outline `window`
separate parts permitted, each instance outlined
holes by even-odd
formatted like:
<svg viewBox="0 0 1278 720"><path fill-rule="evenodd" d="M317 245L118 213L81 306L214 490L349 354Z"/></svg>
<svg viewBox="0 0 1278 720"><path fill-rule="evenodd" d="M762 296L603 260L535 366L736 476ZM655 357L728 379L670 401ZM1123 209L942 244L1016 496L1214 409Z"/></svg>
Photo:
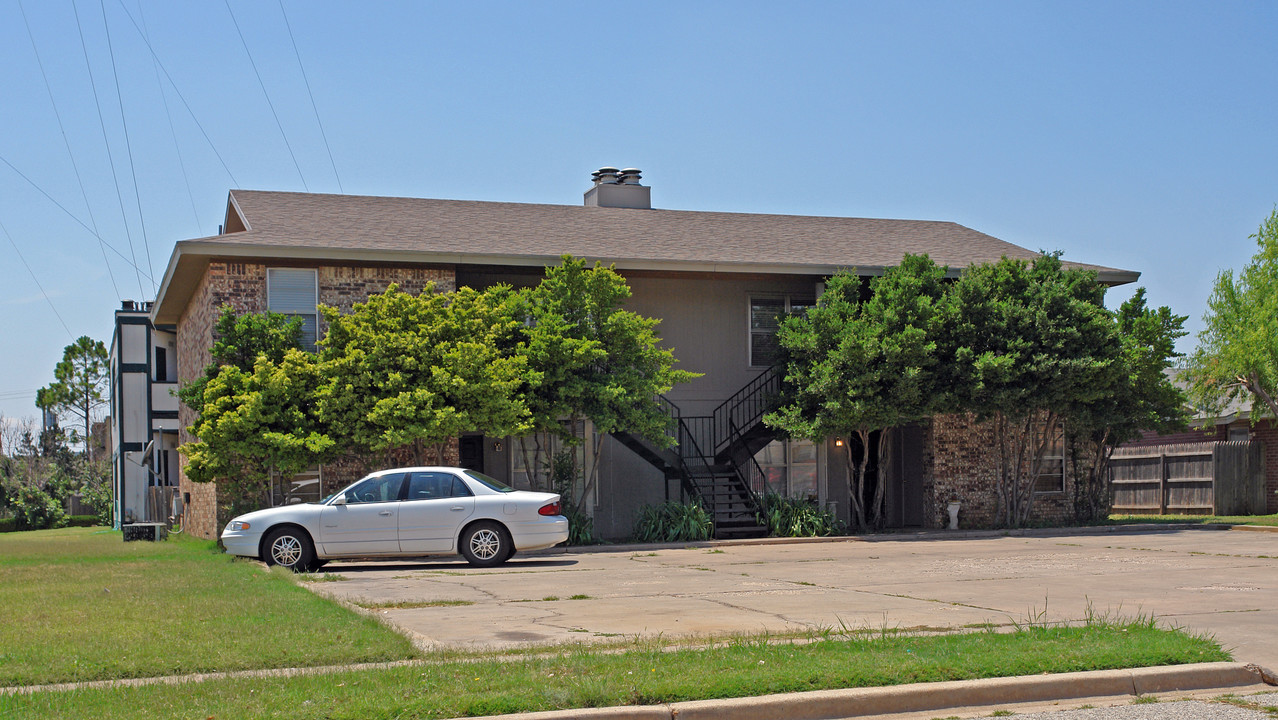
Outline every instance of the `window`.
<svg viewBox="0 0 1278 720"><path fill-rule="evenodd" d="M755 457L758 469L752 463L749 467L751 489L758 493L769 492L794 497L817 499L819 495L817 469L817 448L814 443L804 440L792 440L788 441L774 440L757 453ZM759 475L760 469L764 475Z"/></svg>
<svg viewBox="0 0 1278 720"><path fill-rule="evenodd" d="M407 501L469 496L472 494L461 479L450 473L442 472L414 472L409 474L409 485L406 497Z"/></svg>
<svg viewBox="0 0 1278 720"><path fill-rule="evenodd" d="M314 352L318 335L317 306L317 272L312 269L291 269L269 268L267 274L268 310L275 313L302 318L302 347Z"/></svg>
<svg viewBox="0 0 1278 720"><path fill-rule="evenodd" d="M776 337L780 322L788 314L802 313L813 304L811 299L802 299L788 296L750 297L749 340L749 362L751 367L766 367L772 365L776 360L779 348Z"/></svg>
<svg viewBox="0 0 1278 720"><path fill-rule="evenodd" d="M403 473L390 473L390 474L368 478L346 491L347 504L390 502L399 500L403 477Z"/></svg>
<svg viewBox="0 0 1278 720"><path fill-rule="evenodd" d="M320 469L316 468L291 476L272 475L272 505L276 506L303 503L318 502L321 498L321 476Z"/></svg>
<svg viewBox="0 0 1278 720"><path fill-rule="evenodd" d="M155 347L154 376L155 382L160 383L168 382L167 350L163 347Z"/></svg>
<svg viewBox="0 0 1278 720"><path fill-rule="evenodd" d="M1064 492L1064 475L1065 467L1063 434L1060 430L1045 450L1034 485L1034 493L1049 493Z"/></svg>
<svg viewBox="0 0 1278 720"><path fill-rule="evenodd" d="M1238 441L1245 442L1250 440L1250 430L1249 426L1243 425L1244 426L1229 427L1228 432L1228 441L1233 442Z"/></svg>

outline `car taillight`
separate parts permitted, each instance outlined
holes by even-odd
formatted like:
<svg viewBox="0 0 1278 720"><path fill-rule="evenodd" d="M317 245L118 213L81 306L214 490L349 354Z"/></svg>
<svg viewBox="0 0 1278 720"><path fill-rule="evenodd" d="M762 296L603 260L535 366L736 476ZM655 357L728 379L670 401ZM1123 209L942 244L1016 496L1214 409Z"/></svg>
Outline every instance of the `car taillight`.
<svg viewBox="0 0 1278 720"><path fill-rule="evenodd" d="M538 510L538 513L543 516L555 516L561 514L561 503L557 501L543 506Z"/></svg>

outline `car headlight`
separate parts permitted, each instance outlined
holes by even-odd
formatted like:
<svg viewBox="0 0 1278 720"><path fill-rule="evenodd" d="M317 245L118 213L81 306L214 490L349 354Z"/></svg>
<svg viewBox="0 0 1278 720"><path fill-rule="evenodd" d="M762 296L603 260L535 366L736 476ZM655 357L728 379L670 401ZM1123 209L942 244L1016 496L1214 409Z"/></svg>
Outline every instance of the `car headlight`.
<svg viewBox="0 0 1278 720"><path fill-rule="evenodd" d="M250 523L248 522L237 520L233 520L228 525L228 530L231 531L236 532L250 529Z"/></svg>

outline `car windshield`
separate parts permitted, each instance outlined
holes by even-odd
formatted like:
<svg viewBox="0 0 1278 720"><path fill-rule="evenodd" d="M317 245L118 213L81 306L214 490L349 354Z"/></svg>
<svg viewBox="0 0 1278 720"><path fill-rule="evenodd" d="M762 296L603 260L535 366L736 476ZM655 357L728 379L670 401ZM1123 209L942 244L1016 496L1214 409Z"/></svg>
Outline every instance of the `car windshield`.
<svg viewBox="0 0 1278 720"><path fill-rule="evenodd" d="M489 488L498 492L505 493L514 492L514 489L495 479L479 472L468 469L464 471L466 475Z"/></svg>

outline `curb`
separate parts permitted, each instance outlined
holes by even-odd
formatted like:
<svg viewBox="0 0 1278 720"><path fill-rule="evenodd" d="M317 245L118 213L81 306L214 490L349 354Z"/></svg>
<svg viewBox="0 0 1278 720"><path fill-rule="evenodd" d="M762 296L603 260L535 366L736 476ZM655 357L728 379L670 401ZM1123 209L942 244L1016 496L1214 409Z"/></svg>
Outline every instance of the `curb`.
<svg viewBox="0 0 1278 720"><path fill-rule="evenodd" d="M663 705L597 708L539 712L514 715L487 716L486 720L609 720L820 720L943 710L957 708L1091 698L1135 696L1158 693L1267 687L1264 681L1274 675L1257 666L1240 663L1206 663L1202 664L927 683L882 687L790 693L757 697L679 702Z"/></svg>
<svg viewBox="0 0 1278 720"><path fill-rule="evenodd" d="M1278 532L1278 527L1190 523L1142 523L1138 524L1051 528L1028 528L985 530L930 530L845 536L756 538L692 541L676 543L633 543L569 546L561 546L529 553L520 553L520 557L543 555L612 553L751 546L834 543L974 539L1008 537L1052 537L1074 535L1130 534L1188 530L1224 531L1233 530L1244 530Z"/></svg>

